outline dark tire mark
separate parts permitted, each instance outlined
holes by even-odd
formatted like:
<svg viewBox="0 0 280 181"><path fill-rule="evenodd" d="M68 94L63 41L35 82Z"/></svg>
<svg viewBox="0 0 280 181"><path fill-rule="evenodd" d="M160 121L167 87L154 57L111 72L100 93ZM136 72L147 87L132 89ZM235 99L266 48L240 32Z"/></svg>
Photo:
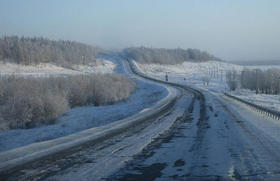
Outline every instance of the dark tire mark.
<svg viewBox="0 0 280 181"><path fill-rule="evenodd" d="M176 160L173 167L181 167L185 165L185 161L183 159L179 159L177 160Z"/></svg>
<svg viewBox="0 0 280 181"><path fill-rule="evenodd" d="M153 163L153 164L149 166L145 166L137 168L137 171L138 169L139 173L131 173L127 174L118 181L152 181L159 177L163 176L162 175L161 171L168 165L165 163ZM113 178L111 179L107 179L110 181L116 180Z"/></svg>

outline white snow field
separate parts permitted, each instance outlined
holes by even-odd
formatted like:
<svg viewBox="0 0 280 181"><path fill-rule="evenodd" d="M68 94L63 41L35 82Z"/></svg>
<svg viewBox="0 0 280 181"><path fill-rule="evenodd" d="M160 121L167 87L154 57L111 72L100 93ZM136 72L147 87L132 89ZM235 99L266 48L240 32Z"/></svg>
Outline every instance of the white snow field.
<svg viewBox="0 0 280 181"><path fill-rule="evenodd" d="M248 66L250 65L246 66L246 68L251 69L258 69L265 70L269 69L274 68L280 69L280 65L257 65L253 66L253 65Z"/></svg>
<svg viewBox="0 0 280 181"><path fill-rule="evenodd" d="M255 92L247 90L241 89L234 91L229 91L226 85L225 79L217 78L218 77L212 78L209 85L203 85L203 82L201 78L208 75L206 70L210 67L219 67L219 69L228 70L232 70L233 68L240 71L243 67L225 63L213 62L209 62L205 63L197 63L197 65L194 63L184 63L184 65L172 65L174 66L166 65L167 66L159 65L146 65L136 64L139 69L149 75L160 79L164 80L165 72L168 72L169 81L174 82L181 84L190 85L199 89L204 92L206 96L212 99L211 97L215 97L221 101L225 101L227 105L239 115L239 119L244 120L248 120L248 122L256 127L261 130L265 130L266 134L274 134L269 136L276 138L280 142L279 136L280 132L279 130L280 124L279 120L275 120L255 111L251 109L247 106L239 102L229 98L223 95L225 91L230 93L241 98L254 103L260 105L279 111L280 109L280 95L272 95L260 94L256 95ZM176 71L180 72L179 75ZM182 73L185 71L187 73Z"/></svg>
<svg viewBox="0 0 280 181"><path fill-rule="evenodd" d="M92 73L113 73L116 65L110 61L102 59L98 59L96 64L84 65L74 65L72 69L59 66L54 64L48 63L41 63L37 65L21 65L13 63L6 63L2 61L0 61L0 77L5 76L13 75L18 76L31 76L42 77L55 76L74 75Z"/></svg>
<svg viewBox="0 0 280 181"><path fill-rule="evenodd" d="M219 92L227 89L226 83L226 79L225 79L227 71L232 70L241 71L244 67L242 66L231 64L225 62L211 61L206 62L197 63L189 62L185 62L181 64L171 65L147 64L139 64L136 62L134 62L137 66L139 70L146 74L160 79L165 81L165 75L168 74L169 81L181 83L186 82L190 83L197 86L203 86L203 78L207 77L210 79L210 83L207 87L207 89L212 89Z"/></svg>
<svg viewBox="0 0 280 181"><path fill-rule="evenodd" d="M229 91L228 87L226 83L226 71L235 70L239 72L244 68L253 69L258 68L264 70L270 68L279 68L280 66L241 66L229 63L223 62L211 61L203 63L199 63L185 62L182 64L173 65L145 64L139 64L134 61L138 68L140 70L144 73L162 80L165 80L165 75L167 74L170 81L184 84L185 83L190 84L199 88L213 92L219 93L223 92L227 92L236 96L243 99L259 105L267 107L274 110L280 111L280 96L278 95L257 94L257 96L254 91L239 88L235 91ZM205 82L202 80L207 76L210 80L209 85L204 85Z"/></svg>
<svg viewBox="0 0 280 181"><path fill-rule="evenodd" d="M134 93L126 100L112 105L98 106L87 106L74 108L65 113L62 117L58 118L56 124L29 129L21 129L0 131L0 152L7 151L16 148L34 143L53 139L72 134L89 128L102 126L110 123L133 115L142 111L143 110L155 105L160 100L168 95L168 91L162 86L132 77L137 84L137 87ZM130 71L123 67L122 63L118 62L104 61L107 62L104 67L99 69L105 70L110 73L113 69L113 67L120 73L132 76ZM59 71L62 68L56 68L53 70L49 67L52 71L48 72L46 66L43 70L52 75L61 75L61 71L63 74L68 71L72 74L76 71L67 70ZM26 69L25 74L39 75L40 70L33 67L21 68ZM86 72L85 68L82 68L82 72Z"/></svg>
<svg viewBox="0 0 280 181"><path fill-rule="evenodd" d="M256 94L255 91L251 91L246 89L239 89L235 91L231 91L230 93L235 96L247 101L263 106L276 111L280 111L280 95L261 94Z"/></svg>

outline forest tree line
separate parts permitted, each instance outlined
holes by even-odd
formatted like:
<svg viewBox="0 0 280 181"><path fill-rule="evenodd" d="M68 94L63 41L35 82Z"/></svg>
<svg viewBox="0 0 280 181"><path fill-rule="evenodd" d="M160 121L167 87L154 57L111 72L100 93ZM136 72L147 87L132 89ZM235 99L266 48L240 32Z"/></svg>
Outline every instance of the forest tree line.
<svg viewBox="0 0 280 181"><path fill-rule="evenodd" d="M280 69L274 68L266 70L254 69L244 69L242 70L240 75L237 74L237 71L231 71L227 72L227 82L229 86L230 90L235 90L240 84L240 87L245 89L249 89L256 92L256 94L260 93L265 94L279 94L280 92Z"/></svg>
<svg viewBox="0 0 280 181"><path fill-rule="evenodd" d="M54 63L66 67L76 64L81 64L96 63L96 56L100 49L96 47L72 41L67 41L61 40L57 41L44 38L40 38L34 37L35 38L12 36L5 36L0 39L0 60L6 62L10 62L27 65L30 65L42 63Z"/></svg>
<svg viewBox="0 0 280 181"><path fill-rule="evenodd" d="M175 49L153 48L139 47L135 47L137 48L128 48L124 50L125 55L140 63L147 64L155 63L158 64L180 64L186 61L197 62L203 62L207 61L212 60L220 61L220 59L204 51L201 51L197 49L181 49L179 48Z"/></svg>

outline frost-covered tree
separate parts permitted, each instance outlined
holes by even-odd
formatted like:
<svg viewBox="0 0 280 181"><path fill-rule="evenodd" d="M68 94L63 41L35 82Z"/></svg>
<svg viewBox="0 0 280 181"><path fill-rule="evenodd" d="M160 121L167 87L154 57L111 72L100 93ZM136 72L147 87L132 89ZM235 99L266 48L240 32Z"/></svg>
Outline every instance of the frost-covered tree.
<svg viewBox="0 0 280 181"><path fill-rule="evenodd" d="M186 50L178 48L176 49L152 48L138 47L136 48L128 48L124 50L124 53L129 57L139 62L140 63L151 64L149 63L164 64L177 64L182 63L186 61L199 62L203 62L211 60L216 60L220 61L220 59L206 52L198 50L199 49L188 49Z"/></svg>
<svg viewBox="0 0 280 181"><path fill-rule="evenodd" d="M76 42L72 41L65 41L61 40L57 41L51 40L44 38L36 37L32 38L24 37L19 38L18 36L6 36L0 39L0 60L7 62L11 62L28 65L32 64L45 63L55 63L59 65L66 66L70 66L74 64L84 64L91 63L96 61L96 55L100 50L99 48Z"/></svg>
<svg viewBox="0 0 280 181"><path fill-rule="evenodd" d="M263 71L259 69L250 70L248 69L244 69L241 74L241 87L244 88L256 91L256 93L275 94L279 94L280 90L280 69L277 69L273 68L275 69L270 69Z"/></svg>
<svg viewBox="0 0 280 181"><path fill-rule="evenodd" d="M231 70L233 71L228 71L226 74L226 81L230 90L236 90L236 89L238 85L237 72L236 70Z"/></svg>

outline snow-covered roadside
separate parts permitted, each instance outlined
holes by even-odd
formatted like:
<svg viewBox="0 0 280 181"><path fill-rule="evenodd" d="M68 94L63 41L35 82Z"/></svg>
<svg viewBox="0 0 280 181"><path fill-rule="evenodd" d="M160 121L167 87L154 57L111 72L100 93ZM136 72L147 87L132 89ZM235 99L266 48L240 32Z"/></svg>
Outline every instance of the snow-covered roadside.
<svg viewBox="0 0 280 181"><path fill-rule="evenodd" d="M253 91L241 89L239 89L235 91L231 91L230 93L235 96L247 101L251 102L258 105L267 107L268 108L276 111L280 111L280 96L278 95L260 94L255 94L255 92Z"/></svg>
<svg viewBox="0 0 280 181"><path fill-rule="evenodd" d="M137 81L137 89L126 101L111 105L95 107L96 106L81 107L75 108L68 111L65 115L58 119L57 124L30 129L26 129L10 130L0 133L0 151L5 151L22 146L37 142L54 139L60 137L64 136L84 130L90 128L105 125L112 122L128 117L142 110L150 107L156 104L156 103L167 95L167 90L160 86L140 81Z"/></svg>
<svg viewBox="0 0 280 181"><path fill-rule="evenodd" d="M117 103L113 105L109 105L96 107L94 106L79 107L70 110L57 120L56 124L52 125L39 127L37 128L21 130L22 129L15 130L11 130L0 132L0 152L16 148L36 142L45 141L72 134L89 128L102 126L110 123L133 115L156 104L160 100L167 96L168 92L164 87L140 80L134 77L133 80L137 83L137 87L134 93L125 101ZM114 68L118 67L116 72L131 76L120 60L114 61L107 60L104 62L109 62L105 66L111 65L108 67ZM33 67L35 70L29 67L25 72L31 72L36 73L41 72ZM57 68L50 71L53 75L53 72L64 72ZM80 67L84 73L86 69ZM48 72L46 66L44 71ZM115 59L119 58L116 54Z"/></svg>
<svg viewBox="0 0 280 181"><path fill-rule="evenodd" d="M182 73L187 66L182 66L178 65L174 66L157 66L143 65L137 64L139 69L144 72L151 76L159 78L164 80L165 72L166 71L171 73L168 73L169 81L193 86L203 91L206 96L209 104L216 99L218 99L226 104L231 111L235 113L239 119L245 121L246 119L246 124L253 125L248 127L257 129L264 133L269 137L274 138L271 140L275 140L279 141L279 129L280 125L279 121L268 117L261 114L255 111L253 111L247 106L239 102L224 96L223 92L227 91L231 94L237 95L239 97L245 100L274 109L280 111L280 95L268 95L260 94L256 95L254 92L246 90L238 90L230 92L229 91L226 85L225 79L217 78L212 78L209 85L204 85L201 78L208 73L202 70L211 67L210 63L216 64L212 62L207 62L209 63L201 64L201 63L195 66L190 66L191 70L186 70L186 74L177 74L176 70L177 71ZM232 64L223 65L219 67L224 67L224 71L225 69L232 70ZM241 69L244 67L237 67L233 65L234 69ZM207 68L201 68L202 64Z"/></svg>
<svg viewBox="0 0 280 181"><path fill-rule="evenodd" d="M211 61L207 62L197 63L189 62L185 62L182 64L173 65L145 64L139 64L134 62L137 66L139 70L146 74L157 78L165 81L165 76L167 73L169 81L178 83L183 84L188 84L210 90L215 92L219 92L227 90L226 79L226 71L233 70L240 71L245 67L224 62ZM209 78L209 85L204 85L205 82L202 80L205 78Z"/></svg>
<svg viewBox="0 0 280 181"><path fill-rule="evenodd" d="M96 65L95 64L85 65L74 65L72 69L59 66L49 63L43 63L36 65L21 65L13 63L5 63L1 61L0 62L0 77L5 76L13 75L20 76L26 76L45 77L52 76L71 75L75 75L93 73L113 73L116 65L110 61L100 59Z"/></svg>
<svg viewBox="0 0 280 181"><path fill-rule="evenodd" d="M184 78L188 81L191 81L198 84L199 83L203 83L202 78L206 77L210 78L210 83L215 83L217 79L218 80L225 80L226 72L226 71L233 70L240 71L245 67L241 66L232 64L224 62L212 61L195 63L193 62L185 62L181 64L170 65L150 64L138 64L138 63L134 61L138 68L140 70L144 73L153 75L158 77L159 78L163 79L165 75L166 74L167 74L172 77L180 77Z"/></svg>
<svg viewBox="0 0 280 181"><path fill-rule="evenodd" d="M267 136L271 138L272 139L269 140L278 142L278 146L280 142L280 134L279 127L280 129L280 124L279 120L274 119L255 111L252 111L249 107L244 104L243 104L238 101L232 99L225 96L223 96L223 99L219 98L220 100L224 102L225 105L227 105L228 109L235 113L236 115L240 120L244 121L244 124L247 124L250 129L256 129L261 131L255 131L266 135L261 135L263 136ZM245 120L247 121L245 123L244 119ZM250 114L247 113L250 112Z"/></svg>
<svg viewBox="0 0 280 181"><path fill-rule="evenodd" d="M33 161L59 152L69 150L74 147L77 147L86 143L91 142L100 142L100 140L106 140L119 133L121 133L125 130L129 129L133 133L136 127L141 130L141 125L146 124L150 125L150 118L156 114L165 114L169 115L170 111L173 110L172 106L178 95L177 90L172 88L167 88L169 93L165 98L161 100L154 106L149 111L145 111L127 118L119 120L115 122L100 127L96 127L79 132L78 133L52 140L33 144L23 147L9 151L0 153L0 171L1 173L6 171ZM183 110L182 113L179 117L181 117L184 112Z"/></svg>
<svg viewBox="0 0 280 181"><path fill-rule="evenodd" d="M189 95L183 95L176 103L172 111L162 115L161 118L149 123L145 128L140 131L133 131L133 134L129 136L122 136L121 141L117 140L111 144L100 149L95 150L83 155L93 162L82 164L77 167L70 167L62 172L48 178L45 180L66 180L64 181L79 180L81 177L84 180L92 180L93 176L95 180L104 180L124 166L132 160L136 155L141 153L145 148L149 147L150 144L163 135L166 135L170 129L178 119L184 115L186 108L190 103L193 98ZM117 180L115 177L113 180Z"/></svg>
<svg viewBox="0 0 280 181"><path fill-rule="evenodd" d="M256 95L255 92L250 91L242 89L238 89L235 91L229 91L226 82L226 71L231 70L235 70L240 71L245 67L223 62L210 61L205 63L196 63L186 62L180 65L165 65L151 64L153 65L138 64L134 62L137 66L139 70L151 76L159 79L164 80L167 73L169 81L178 83L183 84L188 84L196 87L200 89L209 91L213 93L222 94L223 92L227 92L236 96L243 99L259 105L267 107L274 110L280 111L280 95L272 95L260 94ZM209 85L204 85L203 77L209 77L210 81ZM263 70L267 68L267 66L263 66ZM247 68L252 68L252 66L246 66ZM262 68L261 66L257 66L258 68Z"/></svg>

